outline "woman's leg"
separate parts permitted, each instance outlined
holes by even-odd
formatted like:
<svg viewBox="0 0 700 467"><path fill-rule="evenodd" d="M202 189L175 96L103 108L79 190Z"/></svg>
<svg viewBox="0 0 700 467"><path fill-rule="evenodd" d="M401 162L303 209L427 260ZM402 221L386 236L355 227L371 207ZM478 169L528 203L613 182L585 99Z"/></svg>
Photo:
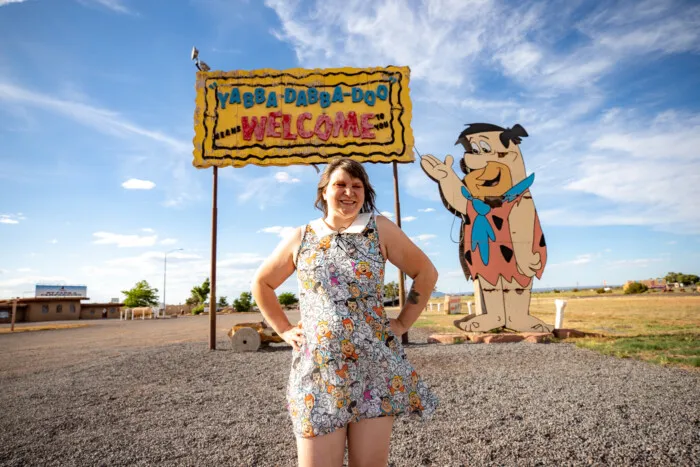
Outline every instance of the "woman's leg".
<svg viewBox="0 0 700 467"><path fill-rule="evenodd" d="M349 467L373 467L378 466L385 467L388 463L390 439L393 425L394 417L382 417L362 420L348 425L348 447Z"/></svg>
<svg viewBox="0 0 700 467"><path fill-rule="evenodd" d="M323 467L330 466L328 467L342 466L344 458L347 431L347 427L343 427L325 435L311 438L305 438L297 437L298 462L300 467L313 467L318 466Z"/></svg>

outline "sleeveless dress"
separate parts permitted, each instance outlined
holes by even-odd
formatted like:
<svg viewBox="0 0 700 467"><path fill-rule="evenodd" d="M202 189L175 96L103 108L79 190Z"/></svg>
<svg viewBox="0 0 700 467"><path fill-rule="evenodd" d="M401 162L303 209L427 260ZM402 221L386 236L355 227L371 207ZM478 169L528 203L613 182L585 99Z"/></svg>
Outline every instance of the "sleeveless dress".
<svg viewBox="0 0 700 467"><path fill-rule="evenodd" d="M332 232L320 218L305 226L296 264L299 288L302 328L306 341L299 351L294 351L287 392L287 407L296 436L307 438L327 434L354 421L385 416L411 415L426 418L432 415L438 403L437 399L419 377L407 359L399 338L393 334L383 307L383 292L385 261L380 251L378 233L374 216L364 212L342 233Z"/></svg>

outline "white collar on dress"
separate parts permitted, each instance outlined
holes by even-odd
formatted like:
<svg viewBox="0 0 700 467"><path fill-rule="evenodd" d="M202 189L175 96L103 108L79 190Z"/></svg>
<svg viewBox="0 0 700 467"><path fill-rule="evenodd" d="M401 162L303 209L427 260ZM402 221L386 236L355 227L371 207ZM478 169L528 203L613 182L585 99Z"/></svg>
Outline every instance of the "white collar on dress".
<svg viewBox="0 0 700 467"><path fill-rule="evenodd" d="M340 233L362 233L369 221L373 213L360 213L349 227ZM326 225L326 224L321 217L310 222L312 228L319 238L324 237L333 233L337 234L338 232L333 230Z"/></svg>

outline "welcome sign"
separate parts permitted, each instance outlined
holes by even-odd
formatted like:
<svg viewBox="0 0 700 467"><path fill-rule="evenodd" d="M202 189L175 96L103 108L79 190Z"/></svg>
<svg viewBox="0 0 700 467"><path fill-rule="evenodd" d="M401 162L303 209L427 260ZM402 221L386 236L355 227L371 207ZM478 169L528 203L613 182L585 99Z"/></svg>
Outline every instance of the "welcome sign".
<svg viewBox="0 0 700 467"><path fill-rule="evenodd" d="M350 68L309 70L305 69L238 71L227 72L215 71L197 73L193 165L198 168L255 165L282 165L324 163L336 156L350 157L360 162L413 162L413 135L411 127L411 104L409 96L409 68L393 67L360 69Z"/></svg>

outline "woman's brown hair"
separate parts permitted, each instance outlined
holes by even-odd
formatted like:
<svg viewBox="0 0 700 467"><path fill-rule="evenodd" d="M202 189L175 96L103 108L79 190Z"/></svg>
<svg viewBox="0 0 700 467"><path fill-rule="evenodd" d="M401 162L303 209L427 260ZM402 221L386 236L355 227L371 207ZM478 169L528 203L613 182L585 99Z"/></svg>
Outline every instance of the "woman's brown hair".
<svg viewBox="0 0 700 467"><path fill-rule="evenodd" d="M338 169L344 170L348 175L361 181L364 188L364 203L360 212L372 212L376 211L375 200L375 192L370 183L369 178L364 168L360 163L348 158L337 158L330 161L323 172L319 181L317 189L317 195L315 203L315 207L323 212L325 217L328 214L327 209L327 203L323 198L323 193L329 183L332 173Z"/></svg>

